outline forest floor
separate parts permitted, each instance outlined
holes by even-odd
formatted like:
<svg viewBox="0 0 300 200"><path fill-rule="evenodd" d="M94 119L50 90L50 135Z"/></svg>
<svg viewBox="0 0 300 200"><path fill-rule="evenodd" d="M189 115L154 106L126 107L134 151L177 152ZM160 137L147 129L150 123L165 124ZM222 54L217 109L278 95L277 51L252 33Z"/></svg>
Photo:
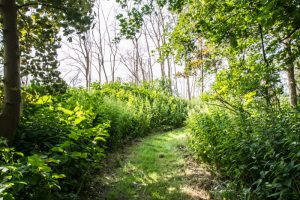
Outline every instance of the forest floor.
<svg viewBox="0 0 300 200"><path fill-rule="evenodd" d="M103 167L107 171L102 171L98 176L94 176L89 186L88 193L83 199L120 200L164 200L179 200L202 199L212 199L210 191L217 183L207 166L196 161L189 152L188 145L189 136L181 129L173 131L154 134L138 141L128 147L121 150L108 156L105 162L107 166Z"/></svg>

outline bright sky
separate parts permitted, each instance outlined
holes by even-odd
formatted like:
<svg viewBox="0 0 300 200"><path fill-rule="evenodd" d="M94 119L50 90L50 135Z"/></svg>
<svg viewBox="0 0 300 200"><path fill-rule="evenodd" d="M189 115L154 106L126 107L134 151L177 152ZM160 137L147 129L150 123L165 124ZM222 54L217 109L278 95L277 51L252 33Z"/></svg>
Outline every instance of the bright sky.
<svg viewBox="0 0 300 200"><path fill-rule="evenodd" d="M85 79L83 73L81 73L75 65L79 65L74 63L75 62L70 59L70 55L74 57L75 52L67 46L79 46L66 41L66 38L64 38L62 47L59 51L60 69L62 73L62 78L63 76L69 85L76 75L78 75L77 81L75 86L85 86ZM103 28L101 32L106 35L105 58L105 67L107 70L110 81L111 79L110 60L110 56L107 35L104 25L106 18L109 26L110 34L113 35L116 27L118 30L118 25L116 25L115 18L118 8L118 4L114 1L106 1L100 0L103 12L103 16L100 23ZM129 72L127 68L120 62L121 59L119 55L116 60L117 60L117 68L115 76L120 78L123 81L129 81ZM122 40L119 46L120 52L123 56L125 58L128 54L132 54L133 48L132 41ZM143 56L143 61L146 62L148 58L146 49L145 38L141 37L140 51ZM178 84L178 89L180 94L184 96L186 89L185 81L183 79L179 79ZM160 78L161 76L160 65L156 63L153 67L154 78ZM94 66L92 69L92 82L99 80L97 71ZM149 44L151 49L155 50L155 44L149 40ZM183 68L176 65L177 71ZM133 65L130 63L130 59L127 59L127 63ZM96 33L96 38L99 38L99 34ZM104 74L102 74L102 80L104 80ZM96 66L98 61L94 60ZM156 58L153 57L153 63ZM195 91L197 87L193 87ZM192 78L190 82L192 83ZM174 76L174 69L173 74Z"/></svg>

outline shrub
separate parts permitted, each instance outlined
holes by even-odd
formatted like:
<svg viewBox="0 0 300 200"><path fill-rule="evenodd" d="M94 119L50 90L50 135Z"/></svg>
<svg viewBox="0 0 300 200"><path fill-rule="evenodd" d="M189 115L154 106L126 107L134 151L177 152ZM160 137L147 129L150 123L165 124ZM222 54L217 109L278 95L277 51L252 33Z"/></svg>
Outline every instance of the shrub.
<svg viewBox="0 0 300 200"><path fill-rule="evenodd" d="M89 169L97 167L104 156L105 142L108 135L107 130L110 124L104 123L94 125L93 122L95 115L90 109L84 110L83 107L76 103L72 106L64 107L64 103L61 103L61 97L44 96L37 98L27 98L27 102L15 141L15 149L25 155L23 159L17 160L12 159L5 164L15 166L20 166L20 171L18 167L13 173L12 180L16 178L26 186L22 187L16 186L9 188L9 194L13 195L16 199L52 199L56 198L65 199L74 198L77 194L81 187L81 183ZM25 166L29 166L28 171Z"/></svg>
<svg viewBox="0 0 300 200"><path fill-rule="evenodd" d="M231 113L227 110L210 106L206 107L204 106L200 109L190 114L188 121L188 126L193 138L192 141L192 147L200 158L216 167L230 182L230 186L227 191L232 191L231 198L238 199L299 199L300 197L300 133L300 112L288 109L283 109L278 113L266 113L262 111L253 112L249 115L244 113Z"/></svg>

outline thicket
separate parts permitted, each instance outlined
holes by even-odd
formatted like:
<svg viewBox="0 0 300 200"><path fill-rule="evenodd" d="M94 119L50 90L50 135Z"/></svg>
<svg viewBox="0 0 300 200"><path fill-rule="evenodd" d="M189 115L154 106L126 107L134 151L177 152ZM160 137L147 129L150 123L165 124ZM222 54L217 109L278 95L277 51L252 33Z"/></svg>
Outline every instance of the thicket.
<svg viewBox="0 0 300 200"><path fill-rule="evenodd" d="M212 102L207 103L201 102L190 114L188 121L188 127L192 135L192 147L200 158L204 161L214 166L217 171L223 176L224 180L228 180L226 184L217 188L217 196L228 199L300 199L300 112L287 106L283 106L275 110L264 110L260 108L263 104L256 102L256 109L247 109L247 111L231 111L225 108L213 105Z"/></svg>
<svg viewBox="0 0 300 200"><path fill-rule="evenodd" d="M107 151L120 147L124 142L137 137L142 137L155 130L164 129L170 129L182 126L187 113L187 105L185 101L172 95L160 81L140 85L116 83L103 85L93 84L91 91L87 91L83 89L69 89L66 93L52 95L46 94L36 88L25 88L23 94L24 98L22 117L13 145L8 146L6 140L0 139L0 198L7 199L76 199L85 181L86 175L92 170L101 168L101 162Z"/></svg>

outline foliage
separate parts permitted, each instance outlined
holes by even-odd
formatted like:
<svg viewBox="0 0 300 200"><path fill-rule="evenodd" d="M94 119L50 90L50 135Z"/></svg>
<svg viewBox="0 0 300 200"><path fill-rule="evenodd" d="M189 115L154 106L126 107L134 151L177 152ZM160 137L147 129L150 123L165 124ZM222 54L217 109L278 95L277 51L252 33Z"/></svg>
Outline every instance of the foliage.
<svg viewBox="0 0 300 200"><path fill-rule="evenodd" d="M105 96L108 96L110 100L117 99L118 104L114 104L110 102L105 113L118 113L117 108L120 110L126 110L127 115L119 122L124 124L123 128L119 128L119 132L122 132L124 137L136 137L146 135L150 130L165 129L170 129L180 127L182 126L187 112L187 103L183 100L172 95L164 83L159 81L151 83L146 82L139 86L128 83L123 84L118 82L111 84L97 85L93 85L93 87ZM111 135L112 141L116 142L121 141L112 136ZM132 113L131 117L128 116L129 113ZM131 119L131 123L127 122ZM114 124L110 127L113 128ZM99 112L101 114L101 108ZM112 121L114 120L110 119L108 120ZM113 123L116 123L116 119ZM131 127L127 125L133 125Z"/></svg>
<svg viewBox="0 0 300 200"><path fill-rule="evenodd" d="M257 110L249 115L242 112L238 114L230 112L226 109L213 106L202 105L192 112L188 120L188 127L193 136L192 147L200 158L204 161L213 165L231 182L227 187L227 193L231 193L231 198L238 199L299 199L300 170L299 127L299 112L288 109L283 109L278 113L267 113Z"/></svg>
<svg viewBox="0 0 300 200"><path fill-rule="evenodd" d="M4 199L14 199L14 196L21 192L28 191L28 188L33 187L37 188L33 191L31 188L32 195L41 194L48 194L51 190L60 189L60 187L58 184L58 179L64 177L64 174L59 174L53 173L52 169L48 166L49 160L36 154L31 156L25 157L23 153L15 151L14 148L9 148L6 143L4 139L0 139L1 147L0 151L1 155L0 159L1 169L0 178L1 176L0 193L0 197ZM27 195L23 193L25 200Z"/></svg>
<svg viewBox="0 0 300 200"><path fill-rule="evenodd" d="M76 196L81 187L81 182L89 168L96 167L102 159L104 155L104 142L108 135L106 129L110 126L106 123L94 125L91 123L94 115L90 110L83 110L79 104L75 106L70 110L59 103L59 97L47 96L34 96L28 93L26 99L26 105L16 139L14 146L15 149L25 155L23 159L17 159L5 160L7 164L2 166L13 166L13 170L4 170L3 177L11 177L7 182L11 187L5 189L8 194L12 195L17 199L52 199L57 198L64 199L68 199L72 196ZM13 181L20 181L24 186L20 188L20 184L12 185ZM16 154L10 149L1 148L4 151L8 151L11 155Z"/></svg>
<svg viewBox="0 0 300 200"><path fill-rule="evenodd" d="M266 103L265 107L272 106L271 104L276 103L278 96L281 92L278 83L280 82L279 75L282 70L286 70L288 74L288 84L290 91L291 105L295 107L297 103L296 86L294 78L294 69L299 61L299 11L298 2L294 1L275 0L271 1L260 0L256 1L246 1L228 0L224 1L210 0L206 0L200 1L196 0L184 1L162 0L151 1L144 4L138 0L134 0L133 10L142 5L151 7L155 2L162 7L167 7L174 12L176 12L175 25L168 37L168 44L159 50L164 54L168 55L173 54L178 62L184 63L185 67L184 73L179 75L186 77L193 73L193 63L198 60L202 62L197 62L205 71L223 75L224 81L229 89L223 92L231 95L238 100L239 97L234 90L236 89L245 95L249 92L256 92L257 95L265 99ZM202 49L202 45L210 47L208 55L203 54L201 59L197 58L197 51L199 51L198 39L202 40L200 49ZM241 75L248 79L245 84L242 80L238 80ZM140 17L139 24L143 17L147 13L139 12ZM120 1L121 5L126 5L127 1ZM127 24L121 22L121 27ZM253 91L249 91L252 86Z"/></svg>
<svg viewBox="0 0 300 200"><path fill-rule="evenodd" d="M288 108L282 97L284 92L280 78L283 69L289 73L289 89L292 89L293 74L291 70L299 59L294 56L299 52L296 47L299 41L298 34L298 26L295 22L298 18L296 2L292 1L237 1L233 0L223 1L192 1L188 2L180 15L173 33L169 49L173 49L180 59L184 56L191 60L197 50L195 40L204 37L205 43L213 47L213 54L205 60L206 70L215 69L215 80L209 92L202 96L207 102L199 102L203 105L193 111L188 120L188 126L193 135L193 141L192 146L201 159L215 166L229 182L222 198L237 199L299 199L299 176L300 172L299 147L299 111Z"/></svg>
<svg viewBox="0 0 300 200"><path fill-rule="evenodd" d="M49 87L60 85L65 85L58 70L59 63L57 60L57 50L61 45L61 37L59 32L63 31L64 35L67 36L74 32L81 32L87 30L91 23L92 19L91 12L94 0L75 1L71 0L58 1L44 0L37 1L25 0L16 0L16 5L18 8L18 27L21 55L21 75L25 84L29 80L36 84L45 85ZM3 57L3 49L1 49L0 57ZM0 26L2 29L2 23Z"/></svg>
<svg viewBox="0 0 300 200"><path fill-rule="evenodd" d="M127 140L144 136L153 130L174 128L182 125L186 115L186 101L173 96L159 84L146 83L141 86L130 84L115 83L103 85L94 84L94 89L90 91L79 89L70 89L65 93L52 95L46 94L42 87L34 86L23 89L24 105L22 117L13 146L8 147L5 141L1 139L0 174L1 181L0 188L0 198L9 199L76 199L84 185L86 177L92 170L99 169L106 150L116 149Z"/></svg>

